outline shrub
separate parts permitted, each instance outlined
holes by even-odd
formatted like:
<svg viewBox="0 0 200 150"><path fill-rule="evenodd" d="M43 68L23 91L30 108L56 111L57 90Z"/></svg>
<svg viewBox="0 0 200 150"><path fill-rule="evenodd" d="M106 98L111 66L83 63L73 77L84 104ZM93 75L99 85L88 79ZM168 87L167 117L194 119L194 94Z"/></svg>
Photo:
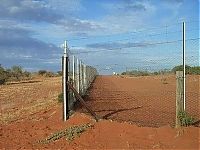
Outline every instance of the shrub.
<svg viewBox="0 0 200 150"><path fill-rule="evenodd" d="M176 73L176 71L183 71L183 65L178 65L180 66L175 66L172 70L172 72ZM186 66L186 73L188 74L191 67L187 65Z"/></svg>
<svg viewBox="0 0 200 150"><path fill-rule="evenodd" d="M8 79L7 74L7 73L3 67L2 67L0 63L0 85L3 84L5 84L6 80Z"/></svg>
<svg viewBox="0 0 200 150"><path fill-rule="evenodd" d="M186 127L194 124L195 121L193 117L189 116L185 111L180 111L178 115L179 121L180 119L181 126L185 126Z"/></svg>
<svg viewBox="0 0 200 150"><path fill-rule="evenodd" d="M14 78L12 79L17 81L21 80L21 79L23 75L23 71L21 66L12 66L11 69L11 77Z"/></svg>
<svg viewBox="0 0 200 150"><path fill-rule="evenodd" d="M27 71L23 71L22 67L20 66L16 66L16 65L11 67L10 69L6 69L1 66L1 63L0 66L0 84L5 84L5 82L10 81L17 81L31 79L31 73Z"/></svg>
<svg viewBox="0 0 200 150"><path fill-rule="evenodd" d="M132 70L133 71L122 72L121 75L128 75L141 76L146 76L150 75L150 72L146 71L142 71Z"/></svg>
<svg viewBox="0 0 200 150"><path fill-rule="evenodd" d="M200 75L200 66L193 66L195 67L191 67L189 73L190 74Z"/></svg>
<svg viewBox="0 0 200 150"><path fill-rule="evenodd" d="M46 72L45 76L48 77L54 77L56 75L52 72Z"/></svg>
<svg viewBox="0 0 200 150"><path fill-rule="evenodd" d="M5 79L1 79L0 77L0 85L1 85L5 84L6 80Z"/></svg>
<svg viewBox="0 0 200 150"><path fill-rule="evenodd" d="M200 75L200 66L197 66L191 67L187 65L186 66L186 74L191 74ZM178 65L180 66L175 66L172 70L172 72L176 73L176 71L183 71L183 65Z"/></svg>
<svg viewBox="0 0 200 150"><path fill-rule="evenodd" d="M39 75L47 77L55 77L57 75L53 72L44 70L40 70L38 71L38 75Z"/></svg>
<svg viewBox="0 0 200 150"><path fill-rule="evenodd" d="M29 78L31 75L31 73L27 71L24 71L23 76Z"/></svg>
<svg viewBox="0 0 200 150"><path fill-rule="evenodd" d="M57 71L58 76L62 76L63 75L62 71Z"/></svg>
<svg viewBox="0 0 200 150"><path fill-rule="evenodd" d="M126 72L122 72L121 75L126 75Z"/></svg>
<svg viewBox="0 0 200 150"><path fill-rule="evenodd" d="M159 72L153 72L154 75L159 75Z"/></svg>
<svg viewBox="0 0 200 150"><path fill-rule="evenodd" d="M39 69L38 74L43 76L44 75L48 72L45 70L40 70Z"/></svg>
<svg viewBox="0 0 200 150"><path fill-rule="evenodd" d="M58 102L62 103L64 101L64 97L63 93L60 93L58 96Z"/></svg>

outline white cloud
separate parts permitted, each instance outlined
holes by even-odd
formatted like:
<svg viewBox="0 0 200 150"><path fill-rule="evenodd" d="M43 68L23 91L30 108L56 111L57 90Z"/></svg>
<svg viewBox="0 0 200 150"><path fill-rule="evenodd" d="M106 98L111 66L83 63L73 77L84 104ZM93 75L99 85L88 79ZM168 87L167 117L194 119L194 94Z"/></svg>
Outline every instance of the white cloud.
<svg viewBox="0 0 200 150"><path fill-rule="evenodd" d="M82 3L81 5L82 0L48 0L48 3L49 7L50 7L55 10L60 12L64 14L62 15L76 13L81 11L86 9L82 6Z"/></svg>
<svg viewBox="0 0 200 150"><path fill-rule="evenodd" d="M124 32L133 31L139 28L146 26L146 19L152 17L156 11L156 7L154 5L147 1L136 1L129 3L125 2L117 3L119 4L113 3L106 3L102 4L104 8L108 10L109 13L96 22L101 26L103 30L102 31L111 33L119 33Z"/></svg>
<svg viewBox="0 0 200 150"><path fill-rule="evenodd" d="M3 0L1 1L0 10L0 19L9 19L21 21L28 21L45 22L54 23L61 18L62 18L62 15L59 15L56 11L52 11L50 7L44 2L42 1L24 0L19 1L15 0Z"/></svg>

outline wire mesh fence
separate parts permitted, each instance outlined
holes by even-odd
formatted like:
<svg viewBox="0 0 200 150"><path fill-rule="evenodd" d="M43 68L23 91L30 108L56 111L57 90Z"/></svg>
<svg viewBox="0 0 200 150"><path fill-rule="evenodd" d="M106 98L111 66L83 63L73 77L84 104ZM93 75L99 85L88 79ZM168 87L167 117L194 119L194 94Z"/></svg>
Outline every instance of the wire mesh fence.
<svg viewBox="0 0 200 150"><path fill-rule="evenodd" d="M135 123L141 126L151 126L156 127L169 124L174 126L176 121L176 106L177 84L176 71L183 71L183 53L182 24L176 24L174 25L152 29L129 33L125 35L115 36L110 39L110 36L101 37L96 39L96 43L91 43L91 39L87 40L87 38L84 39L85 49L71 49L71 52L80 56L86 56L90 59L97 58L97 64L95 65L100 73L104 74L114 74L119 76L98 76L90 91L88 96L85 99L89 105L94 109L97 114L104 118ZM186 45L186 90L185 97L186 95L185 111L197 121L200 119L199 100L199 77L200 73L199 62L199 37L198 33L199 29L196 23L186 23L186 37L185 41ZM124 40L120 38L124 36Z"/></svg>
<svg viewBox="0 0 200 150"><path fill-rule="evenodd" d="M85 64L80 60L73 55L69 55L69 65L68 63L69 69L69 75L68 80L82 97L83 96L86 94L87 90L90 86L90 85L93 81L98 73L96 69L94 68L95 67L89 66ZM69 98L68 105L70 109L72 109L74 104L76 101L76 99L74 95L70 89L69 91Z"/></svg>

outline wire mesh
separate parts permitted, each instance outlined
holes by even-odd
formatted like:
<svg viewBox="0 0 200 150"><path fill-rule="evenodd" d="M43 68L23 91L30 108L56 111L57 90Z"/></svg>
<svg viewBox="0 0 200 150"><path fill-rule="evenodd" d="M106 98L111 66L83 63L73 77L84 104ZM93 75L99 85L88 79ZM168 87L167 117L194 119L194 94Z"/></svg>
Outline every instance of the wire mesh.
<svg viewBox="0 0 200 150"><path fill-rule="evenodd" d="M90 86L90 85L93 81L98 73L96 69L94 67L90 66L89 66L85 64L73 55L69 55L69 75L68 79L69 81L81 96L84 96L86 94L87 90ZM73 109L74 103L75 105L76 100L75 96L71 90L69 90L69 96L68 94L69 99L68 103L69 103L68 105L70 109Z"/></svg>
<svg viewBox="0 0 200 150"><path fill-rule="evenodd" d="M101 74L113 74L119 76L98 76L85 99L90 106L103 118L134 123L140 126L150 126L157 127L169 124L173 126L175 125L176 115L176 71L183 70L183 53L182 24L175 24L175 25L163 27L155 29L133 32L118 36L106 35L105 38L99 37L91 44L91 39L83 38L85 49L72 49L71 52L80 56L87 56L92 61L97 62L95 66ZM199 28L196 23L188 23L186 25L186 105L186 112L197 120L200 119L199 106L199 76L200 72L199 63L199 36L198 34Z"/></svg>

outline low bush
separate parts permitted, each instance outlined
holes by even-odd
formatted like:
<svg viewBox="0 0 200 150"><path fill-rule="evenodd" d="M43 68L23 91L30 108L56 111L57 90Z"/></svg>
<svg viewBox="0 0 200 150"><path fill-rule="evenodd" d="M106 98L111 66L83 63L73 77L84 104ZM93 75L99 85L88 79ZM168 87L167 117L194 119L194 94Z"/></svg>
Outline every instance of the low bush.
<svg viewBox="0 0 200 150"><path fill-rule="evenodd" d="M58 76L62 76L63 75L62 71L57 71Z"/></svg>
<svg viewBox="0 0 200 150"><path fill-rule="evenodd" d="M195 120L194 118L188 115L189 114L184 111L180 111L178 115L178 117L180 121L181 126L185 126L186 127L194 124Z"/></svg>
<svg viewBox="0 0 200 150"><path fill-rule="evenodd" d="M62 94L61 92L58 96L58 102L62 103L64 100L63 92Z"/></svg>
<svg viewBox="0 0 200 150"><path fill-rule="evenodd" d="M9 69L5 69L5 68L1 66L1 63L0 65L0 84L4 84L8 81L16 81L27 80L31 79L31 73L27 71L23 71L22 67L20 66L13 66Z"/></svg>
<svg viewBox="0 0 200 150"><path fill-rule="evenodd" d="M38 73L38 75L42 75L42 76L46 74L48 72L45 70L39 70Z"/></svg>
<svg viewBox="0 0 200 150"><path fill-rule="evenodd" d="M55 73L50 71L44 70L39 70L38 73L38 75L46 77L55 77L59 75Z"/></svg>
<svg viewBox="0 0 200 150"><path fill-rule="evenodd" d="M55 77L56 75L52 72L46 72L45 76L48 77Z"/></svg>
<svg viewBox="0 0 200 150"><path fill-rule="evenodd" d="M5 84L6 80L5 79L1 79L0 77L0 85L1 85Z"/></svg>
<svg viewBox="0 0 200 150"><path fill-rule="evenodd" d="M191 74L200 75L200 66L195 66L193 67L186 65L185 69L186 67L185 71L186 69L186 74L190 74L193 75ZM176 71L183 71L183 65L178 65L180 66L175 66L172 70L173 73L176 73Z"/></svg>
<svg viewBox="0 0 200 150"><path fill-rule="evenodd" d="M141 71L133 70L131 71L122 72L121 75L128 75L141 76L147 76L151 74L147 71Z"/></svg>
<svg viewBox="0 0 200 150"><path fill-rule="evenodd" d="M7 80L7 74L5 70L1 65L0 63L0 85L5 84L6 80Z"/></svg>

